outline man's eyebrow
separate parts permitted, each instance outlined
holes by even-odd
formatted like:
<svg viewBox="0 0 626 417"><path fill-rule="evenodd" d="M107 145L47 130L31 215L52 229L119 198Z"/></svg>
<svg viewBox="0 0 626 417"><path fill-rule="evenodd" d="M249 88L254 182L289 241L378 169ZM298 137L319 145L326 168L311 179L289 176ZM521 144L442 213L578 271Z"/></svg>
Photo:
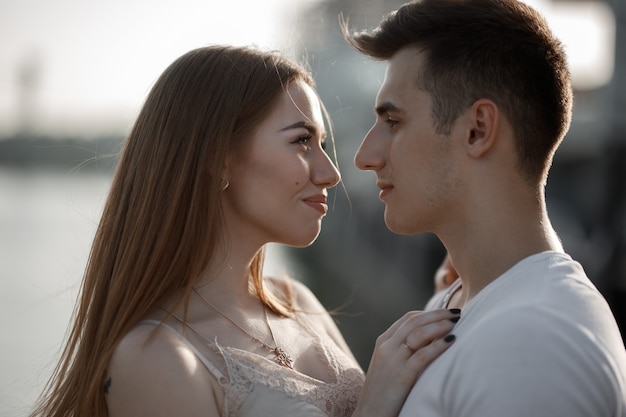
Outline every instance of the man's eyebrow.
<svg viewBox="0 0 626 417"><path fill-rule="evenodd" d="M374 111L378 116L382 116L387 113L390 112L400 112L401 110L391 102L385 102L375 107Z"/></svg>

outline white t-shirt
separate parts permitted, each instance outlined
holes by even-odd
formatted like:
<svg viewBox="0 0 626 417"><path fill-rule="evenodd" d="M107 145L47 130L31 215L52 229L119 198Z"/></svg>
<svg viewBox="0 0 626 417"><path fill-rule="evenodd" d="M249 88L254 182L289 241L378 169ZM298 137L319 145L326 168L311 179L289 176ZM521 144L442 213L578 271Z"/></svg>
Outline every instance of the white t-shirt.
<svg viewBox="0 0 626 417"><path fill-rule="evenodd" d="M521 261L478 293L463 309L460 320L452 331L457 337L453 345L427 368L409 394L399 417L583 417L626 417L626 351L614 318L605 300L586 276L581 266L564 253L544 252L529 257ZM428 308L441 307L443 293L429 302Z"/></svg>

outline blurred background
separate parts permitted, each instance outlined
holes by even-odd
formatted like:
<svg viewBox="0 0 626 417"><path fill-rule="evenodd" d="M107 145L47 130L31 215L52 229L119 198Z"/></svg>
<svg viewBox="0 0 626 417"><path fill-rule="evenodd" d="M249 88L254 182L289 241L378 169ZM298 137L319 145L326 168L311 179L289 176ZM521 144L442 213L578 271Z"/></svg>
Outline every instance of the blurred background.
<svg viewBox="0 0 626 417"><path fill-rule="evenodd" d="M367 369L375 338L408 309L421 309L433 290L432 277L445 252L434 235L404 237L391 234L385 227L374 174L356 171L351 160L373 120L373 101L384 74L384 65L362 57L347 46L338 27L338 14L349 17L353 28L373 28L384 15L404 2L396 0L243 0L235 3L194 0L107 0L0 0L0 327L0 416L26 416L47 378L62 346L92 239L107 192L120 146L153 82L175 58L195 47L218 43L259 46L264 49L278 49L291 56L309 62L321 96L332 116L344 186L331 193L332 210L326 218L320 238L308 249L294 249L272 246L266 268L272 274L288 273L310 286L328 309L337 310L336 320L362 366ZM626 323L626 39L626 2L622 0L526 0L543 12L568 51L575 86L575 111L571 129L556 156L547 187L548 210L567 251L582 263L590 277L607 298L623 330Z"/></svg>

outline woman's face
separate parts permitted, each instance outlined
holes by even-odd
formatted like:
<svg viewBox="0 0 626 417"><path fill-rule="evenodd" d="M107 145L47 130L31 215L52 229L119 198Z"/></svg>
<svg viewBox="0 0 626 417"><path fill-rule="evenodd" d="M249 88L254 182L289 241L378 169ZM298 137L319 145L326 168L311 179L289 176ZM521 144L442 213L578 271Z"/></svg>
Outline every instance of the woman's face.
<svg viewBox="0 0 626 417"><path fill-rule="evenodd" d="M293 246L306 246L313 242L320 232L321 221L327 211L327 190L339 183L340 175L324 150L326 135L319 101L312 88L303 82L292 82L281 95L275 107L266 120L259 126L254 135L244 146L243 150L235 152L228 158L224 176L230 185L223 193L224 209L228 234L233 243L240 239L247 240L253 245L260 245L270 242L275 242Z"/></svg>

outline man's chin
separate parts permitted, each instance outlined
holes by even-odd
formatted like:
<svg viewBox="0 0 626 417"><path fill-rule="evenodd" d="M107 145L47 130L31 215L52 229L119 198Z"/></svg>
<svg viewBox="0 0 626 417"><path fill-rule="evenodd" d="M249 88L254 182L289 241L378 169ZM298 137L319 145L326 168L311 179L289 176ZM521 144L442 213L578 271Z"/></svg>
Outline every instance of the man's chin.
<svg viewBox="0 0 626 417"><path fill-rule="evenodd" d="M387 228L392 232L399 235L413 236L419 234L432 232L432 228L427 227L427 225L422 222L420 218L414 215L412 216L408 216L396 215L386 207L384 218Z"/></svg>
<svg viewBox="0 0 626 417"><path fill-rule="evenodd" d="M385 218L385 223L388 229L392 232L399 235L412 235L417 234L412 229L400 223L390 216L389 217L386 213Z"/></svg>

